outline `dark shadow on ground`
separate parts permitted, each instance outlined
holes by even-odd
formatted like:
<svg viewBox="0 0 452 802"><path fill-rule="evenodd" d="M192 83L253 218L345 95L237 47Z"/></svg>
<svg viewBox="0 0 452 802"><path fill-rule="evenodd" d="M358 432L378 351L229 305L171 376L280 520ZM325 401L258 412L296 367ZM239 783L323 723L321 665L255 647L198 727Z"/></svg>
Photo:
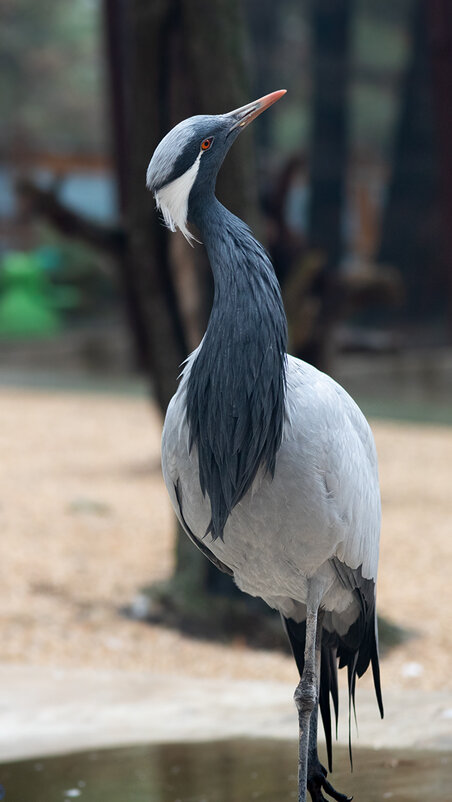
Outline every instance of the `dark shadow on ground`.
<svg viewBox="0 0 452 802"><path fill-rule="evenodd" d="M287 637L282 627L280 615L260 599L246 595L237 590L233 597L215 593L207 593L197 588L195 593L180 582L175 577L167 581L143 588L135 601L129 606L120 609L120 613L129 618L140 619L144 624L149 623L180 631L184 634L198 639L226 643L240 643L256 649L275 650L290 654L290 648ZM384 656L390 649L416 636L416 632L401 627L383 617L379 617L380 655Z"/></svg>

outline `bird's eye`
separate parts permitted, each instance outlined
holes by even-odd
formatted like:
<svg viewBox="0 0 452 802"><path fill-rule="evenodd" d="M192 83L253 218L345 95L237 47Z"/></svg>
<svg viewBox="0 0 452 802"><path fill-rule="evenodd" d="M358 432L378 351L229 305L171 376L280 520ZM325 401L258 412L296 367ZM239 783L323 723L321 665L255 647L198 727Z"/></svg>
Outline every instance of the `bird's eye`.
<svg viewBox="0 0 452 802"><path fill-rule="evenodd" d="M213 141L213 137L212 137L204 139L201 143L201 150L204 151L208 150L211 146Z"/></svg>

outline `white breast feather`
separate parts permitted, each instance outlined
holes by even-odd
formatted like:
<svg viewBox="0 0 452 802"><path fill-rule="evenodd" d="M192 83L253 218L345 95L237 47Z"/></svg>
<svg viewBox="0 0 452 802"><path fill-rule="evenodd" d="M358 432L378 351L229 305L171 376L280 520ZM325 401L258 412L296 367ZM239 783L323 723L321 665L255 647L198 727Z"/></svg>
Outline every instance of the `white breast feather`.
<svg viewBox="0 0 452 802"><path fill-rule="evenodd" d="M187 227L188 201L191 190L198 173L200 160L202 154L201 151L192 166L178 178L160 188L155 194L156 205L161 211L163 215L165 223L170 230L174 232L178 227L190 244L194 241L198 241L190 232Z"/></svg>

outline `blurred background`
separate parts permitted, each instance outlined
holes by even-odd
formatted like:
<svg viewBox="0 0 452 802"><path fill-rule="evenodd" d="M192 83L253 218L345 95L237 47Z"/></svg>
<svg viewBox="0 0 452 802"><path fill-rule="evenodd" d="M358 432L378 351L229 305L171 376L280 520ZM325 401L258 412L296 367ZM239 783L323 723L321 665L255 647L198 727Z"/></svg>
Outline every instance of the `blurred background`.
<svg viewBox="0 0 452 802"><path fill-rule="evenodd" d="M203 249L165 230L145 186L146 167L158 142L175 123L192 114L226 112L278 88L288 89L285 98L249 128L230 152L219 177L218 194L227 207L250 223L270 252L282 289L289 323L290 351L328 371L348 389L371 419L379 452L384 514L379 592L383 649L383 678L387 686L431 690L450 689L451 525L452 404L452 6L445 0L310 0L211 0L207 3L196 0L3 0L0 30L0 396L2 411L2 573L0 615L3 663L145 670L193 675L295 681L296 674L276 621L251 600L246 601L178 534L160 474L159 441L164 410L177 385L180 364L201 339L209 313L213 282Z"/></svg>

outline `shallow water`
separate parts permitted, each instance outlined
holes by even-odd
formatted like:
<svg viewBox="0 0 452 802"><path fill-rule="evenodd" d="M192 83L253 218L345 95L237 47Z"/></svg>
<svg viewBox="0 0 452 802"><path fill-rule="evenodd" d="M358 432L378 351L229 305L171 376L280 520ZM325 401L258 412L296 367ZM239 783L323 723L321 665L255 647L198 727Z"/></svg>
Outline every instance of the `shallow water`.
<svg viewBox="0 0 452 802"><path fill-rule="evenodd" d="M256 800L260 802L280 802L297 798L296 775L297 746L294 742L266 740L231 740L204 744L155 745L113 750L101 750L58 757L0 765L0 781L5 802L68 802L74 798L84 802L234 802ZM423 802L428 799L437 802L450 802L452 798L452 753L354 749L354 774L350 773L347 750L335 748L335 769L331 779L337 789L354 795L356 802L375 802L389 799L395 802Z"/></svg>

